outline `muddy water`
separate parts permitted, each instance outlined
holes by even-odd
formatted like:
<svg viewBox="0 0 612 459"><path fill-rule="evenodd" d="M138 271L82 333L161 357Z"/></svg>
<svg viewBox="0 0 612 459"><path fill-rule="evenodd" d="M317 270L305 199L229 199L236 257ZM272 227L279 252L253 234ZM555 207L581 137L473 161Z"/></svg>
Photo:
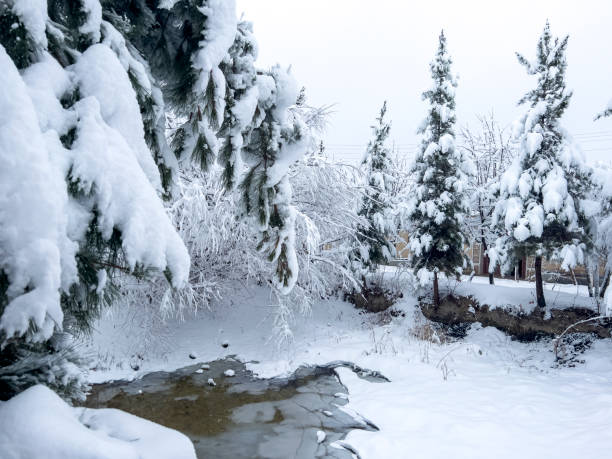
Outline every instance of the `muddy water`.
<svg viewBox="0 0 612 459"><path fill-rule="evenodd" d="M343 395L347 389L342 385L331 367L300 368L291 378L273 379L257 379L246 369L244 364L230 358L208 363L208 368L200 364L184 368L171 373L163 372L152 373L132 382L122 381L93 386L85 405L94 408L108 407L120 409L180 431L191 438L199 458L309 458L355 458L350 451L343 448L341 441L351 429L371 429L375 427L340 410L347 402ZM224 373L231 369L236 375L227 377ZM210 377L214 382L214 386L209 383Z"/></svg>

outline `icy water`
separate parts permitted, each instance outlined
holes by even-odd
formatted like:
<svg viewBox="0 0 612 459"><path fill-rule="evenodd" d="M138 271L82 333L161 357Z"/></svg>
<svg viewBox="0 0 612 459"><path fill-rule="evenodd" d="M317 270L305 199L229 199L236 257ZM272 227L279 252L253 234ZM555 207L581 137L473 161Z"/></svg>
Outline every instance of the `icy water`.
<svg viewBox="0 0 612 459"><path fill-rule="evenodd" d="M165 372L152 373L132 382L124 381L95 385L85 405L94 408L117 408L183 432L193 441L198 458L240 459L245 458L346 458L357 457L342 440L351 429L375 430L376 426L356 415L351 415L341 409L346 403L346 388L340 383L332 365L325 367L303 367L289 378L269 379L258 379L240 362L229 358L223 360L190 366L171 373ZM225 376L226 370L232 370L235 376ZM209 383L209 377L215 382L214 386Z"/></svg>

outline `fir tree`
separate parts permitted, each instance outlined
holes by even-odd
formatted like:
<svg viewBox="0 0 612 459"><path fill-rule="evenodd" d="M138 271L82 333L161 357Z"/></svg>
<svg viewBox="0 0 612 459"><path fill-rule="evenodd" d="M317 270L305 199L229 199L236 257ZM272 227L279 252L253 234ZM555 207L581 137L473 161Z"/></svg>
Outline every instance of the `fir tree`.
<svg viewBox="0 0 612 459"><path fill-rule="evenodd" d="M298 115L288 110L296 103L298 96L297 86L293 76L276 65L269 72L258 74L257 81L259 96L253 128L243 152L247 169L239 185L243 215L254 218L259 236L258 250L265 254L269 261L276 264L273 286L282 294L289 293L297 281L298 267L295 246L295 226L296 212L292 204L292 190L288 175L290 166L304 156L309 140L309 134L307 128Z"/></svg>
<svg viewBox="0 0 612 459"><path fill-rule="evenodd" d="M596 121L597 120L604 117L608 117L612 116L612 101L608 103L608 108L601 113L596 117Z"/></svg>
<svg viewBox="0 0 612 459"><path fill-rule="evenodd" d="M49 368L75 368L61 363L62 332L83 333L118 291L116 279L120 274L147 277L153 272L163 272L173 288L185 285L189 269L188 255L158 197L171 199L180 164L205 170L216 160L224 167L226 188L241 190L243 215L253 218L260 248L276 266L275 283L278 293L288 293L296 281L298 269L295 252L295 216L288 177L289 168L303 155L310 136L298 112L291 109L298 97L297 86L290 75L277 67L268 72L258 72L254 66L257 50L250 24L237 22L234 0L51 0L44 2L0 1L0 57L6 82L18 96L0 101L16 114L3 127L13 134L0 136L0 159L10 166L3 196L19 196L24 203L46 203L47 222L38 233L14 231L13 226L36 227L0 196L0 217L15 216L10 226L0 219L0 341L3 370L0 379L2 398L32 383L30 375L39 374L50 380L53 370L36 372L46 354ZM26 269L19 242L7 243L4 235L47 238L59 257L36 255L31 249L38 245L28 242L29 263L39 262L36 270ZM168 113L179 123L170 150L165 134ZM30 143L10 144L4 139L19 139L14 130L31 129ZM27 158L37 156L41 167L27 170ZM57 371L67 387L79 387ZM30 272L50 274L31 279ZM44 294L35 309L33 298ZM224 149L217 157L218 144Z"/></svg>
<svg viewBox="0 0 612 459"><path fill-rule="evenodd" d="M411 220L414 228L409 237L409 246L412 253L411 264L423 285L433 280L434 304L439 305L438 273L442 273L458 278L467 262L464 252L465 235L462 227L465 215L469 210L469 202L465 194L467 179L472 170L471 164L455 146L455 102L454 89L457 85L456 80L451 71L452 62L447 50L446 38L443 32L439 35L439 47L436 55L430 66L433 83L433 88L423 93L423 98L428 101L429 109L428 114L419 132L423 137L420 151L416 158L412 171L416 181L415 196L409 207L408 216Z"/></svg>
<svg viewBox="0 0 612 459"><path fill-rule="evenodd" d="M1 85L11 90L0 95L0 107L13 115L0 121L0 156L7 167L0 178L3 198L0 204L0 398L7 398L35 383L45 383L66 396L83 396L82 360L71 348L70 337L88 331L104 306L108 306L118 292L116 278L121 273L143 277L152 271L165 272L173 287L184 285L190 265L185 247L167 217L159 196L164 193L159 165L173 167L164 149L161 98L151 81L146 65L112 25L102 19L102 5L96 0L54 0L39 2L0 1L0 23L10 23L13 33L0 33ZM147 146L157 143L158 151Z"/></svg>
<svg viewBox="0 0 612 459"><path fill-rule="evenodd" d="M257 74L254 64L257 54L257 45L253 36L252 24L248 22L242 22L238 24L238 29L234 43L229 51L229 58L222 63L222 68L227 80L227 102L222 125L219 134L223 142L219 153L219 163L223 169L224 184L227 190L234 190L239 181L244 167L242 159L242 149L248 141L259 96L257 85Z"/></svg>
<svg viewBox="0 0 612 459"><path fill-rule="evenodd" d="M542 260L549 257L561 258L563 268L571 268L584 259L584 253L590 248L589 223L590 213L596 208L587 199L591 185L590 171L580 153L572 147L571 140L558 122L569 105L572 93L566 90L565 75L567 64L565 54L569 37L552 38L548 21L537 45L536 62L531 62L518 53L517 58L530 75L537 76L537 86L523 97L518 104L529 104L528 111L517 124L516 136L520 138L520 152L514 163L503 176L499 185L498 200L493 217L493 223L503 235L496 242L496 246L490 250L491 258L506 271L512 268L519 259L534 255L537 304L543 309L546 305L543 289Z"/></svg>
<svg viewBox="0 0 612 459"><path fill-rule="evenodd" d="M236 21L234 0L179 0L167 2L138 0L128 3L117 0L109 0L107 4L117 27L127 18L126 35L144 57L157 81L163 81L161 88L168 107L182 121L172 138L172 147L180 161L190 158L205 172L215 159L224 170L223 177L226 190L239 190L242 196L243 215L249 218L256 215L254 229L260 235L258 247L276 267L274 282L281 292L289 292L298 274L293 246L295 217L291 203L291 189L286 175L290 166L304 154L309 135L297 112L288 110L300 100L292 77L277 67L268 72L258 72L255 66L257 47L250 23Z"/></svg>
<svg viewBox="0 0 612 459"><path fill-rule="evenodd" d="M234 41L237 31L237 23L234 0L199 0L153 1L137 0L130 2L119 0L106 0L105 5L105 16L117 29L122 29L130 42L145 58L156 81L163 82L162 88L165 101L180 122L172 141L172 147L177 159L192 161L206 171L215 162L219 147L217 135L223 121L226 101L226 78L220 67Z"/></svg>
<svg viewBox="0 0 612 459"><path fill-rule="evenodd" d="M596 120L607 117L611 117L612 115L612 100L610 100L605 110L597 115L595 119Z"/></svg>
<svg viewBox="0 0 612 459"><path fill-rule="evenodd" d="M366 271L375 271L378 265L389 263L394 252L394 247L390 241L390 237L394 231L394 218L390 213L392 206L390 193L391 167L390 153L386 144L390 131L390 124L385 119L387 104L385 100L377 120L377 125L371 127L375 138L369 142L362 163L365 169L367 185L362 205L358 213L367 222L367 226L358 226L358 241L359 246L354 256L355 260L354 264L364 280Z"/></svg>

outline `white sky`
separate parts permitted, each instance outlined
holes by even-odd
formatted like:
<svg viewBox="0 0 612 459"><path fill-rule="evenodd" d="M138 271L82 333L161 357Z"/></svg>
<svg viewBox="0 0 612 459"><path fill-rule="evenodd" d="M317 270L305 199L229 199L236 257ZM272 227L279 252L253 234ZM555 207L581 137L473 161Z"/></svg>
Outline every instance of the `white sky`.
<svg viewBox="0 0 612 459"><path fill-rule="evenodd" d="M259 65L264 67L279 63L285 66L291 65L299 84L306 87L309 103L313 105L337 104L325 140L330 154L352 160L360 158L370 135L370 128L384 99L388 100L393 140L401 153L411 153L419 139L414 132L425 115L425 106L419 95L430 85L428 64L434 55L440 30L444 27L459 82L457 93L457 111L459 124L475 121L475 115L493 110L501 124L510 124L524 111L515 104L534 83L513 55L517 50L530 59L535 57L537 40L548 17L554 35L569 34L567 83L575 93L563 124L575 136L589 160L612 161L612 118L593 122L594 116L604 108L612 96L612 0L446 0L430 1L390 0L237 0L238 12L254 23L255 34L259 44Z"/></svg>

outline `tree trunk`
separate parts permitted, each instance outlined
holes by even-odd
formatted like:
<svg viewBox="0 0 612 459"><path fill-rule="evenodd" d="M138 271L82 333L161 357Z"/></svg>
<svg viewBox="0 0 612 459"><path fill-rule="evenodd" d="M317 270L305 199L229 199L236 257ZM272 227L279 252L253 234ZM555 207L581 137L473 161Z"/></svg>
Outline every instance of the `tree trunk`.
<svg viewBox="0 0 612 459"><path fill-rule="evenodd" d="M438 277L437 272L434 272L434 278L433 295L434 305L437 309L440 303L439 292L438 281Z"/></svg>
<svg viewBox="0 0 612 459"><path fill-rule="evenodd" d="M535 271L536 291L537 305L541 308L545 308L546 304L543 290L542 269L542 257L540 256L535 258Z"/></svg>
<svg viewBox="0 0 612 459"><path fill-rule="evenodd" d="M587 261L585 268L587 279L587 285L589 296L590 298L594 297L594 287L593 278L591 270L592 269L590 260L588 258Z"/></svg>
<svg viewBox="0 0 612 459"><path fill-rule="evenodd" d="M595 258L591 260L592 265L594 262L594 268L592 271L592 281L594 293L594 298L599 298L599 294L601 286L600 282L599 269L599 259Z"/></svg>
<svg viewBox="0 0 612 459"><path fill-rule="evenodd" d="M571 268L569 268L570 274L571 274L574 285L576 286L578 285L574 270Z"/></svg>
<svg viewBox="0 0 612 459"><path fill-rule="evenodd" d="M494 285L494 274L490 272L490 259L487 254L482 257L483 259L483 265L486 266L486 269L488 273L489 279L489 283L490 285ZM482 253L486 253L488 249L484 235L485 234L481 234Z"/></svg>
<svg viewBox="0 0 612 459"><path fill-rule="evenodd" d="M607 269L605 274L604 281L604 282L601 288L600 293L600 298L604 298L606 291L610 283L611 272L608 270Z"/></svg>

